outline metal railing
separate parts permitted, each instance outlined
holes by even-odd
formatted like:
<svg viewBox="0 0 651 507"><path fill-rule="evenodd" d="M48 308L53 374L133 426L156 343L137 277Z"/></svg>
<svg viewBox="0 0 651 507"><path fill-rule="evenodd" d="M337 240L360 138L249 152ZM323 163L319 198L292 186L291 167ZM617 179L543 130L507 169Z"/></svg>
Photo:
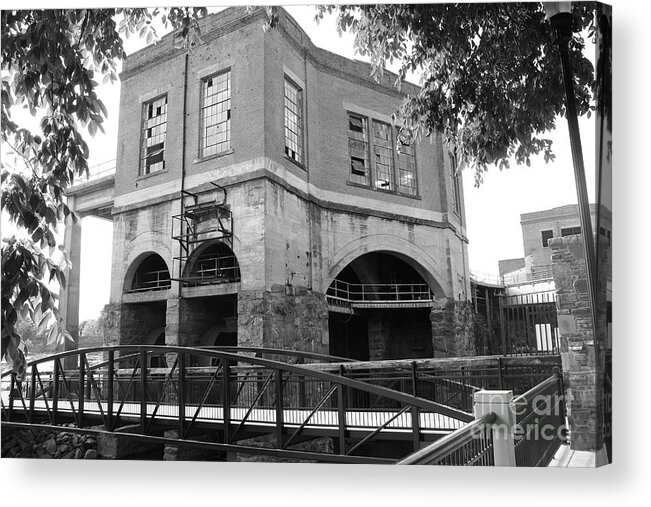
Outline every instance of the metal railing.
<svg viewBox="0 0 651 507"><path fill-rule="evenodd" d="M78 428L102 423L111 432L124 425L140 425L138 438L155 438L161 428L178 428L179 440L191 441L192 431L200 427L217 429L223 441L205 444L221 451L270 454L279 457L350 463L393 463L405 455L389 458L376 458L368 445L383 439L411 440L415 451L422 443L454 430L471 421L473 416L441 404L349 378L299 365L220 350L157 346L120 346L91 348L67 352L38 360L28 365L28 378L20 381L11 372L3 375L2 408L3 424L26 424L51 429L63 422L74 422ZM334 439L336 450L335 454L301 451L292 446L307 438L326 435ZM275 435L271 449L252 448L240 442L261 433ZM108 362L89 364L89 354L99 351L108 354ZM76 362L77 368L63 369L68 364Z"/></svg>
<svg viewBox="0 0 651 507"><path fill-rule="evenodd" d="M508 273L504 275L495 274L476 271L471 271L471 277L473 281L482 284L510 286L538 282L548 281L553 279L553 273L551 265L534 266L531 271L516 273Z"/></svg>
<svg viewBox="0 0 651 507"><path fill-rule="evenodd" d="M208 255L198 257L189 275L183 277L184 284L202 284L211 283L209 284L236 282L240 280L240 270L235 256L221 256Z"/></svg>
<svg viewBox="0 0 651 507"><path fill-rule="evenodd" d="M486 390L477 394L479 407L486 407L486 399L494 411L477 417L474 421L458 429L439 440L403 459L398 464L482 466L508 465L522 467L544 467L548 465L564 439L564 430L565 408L563 402L563 391L560 375L553 375L517 398L507 401L512 393L505 397L504 391L494 391Z"/></svg>
<svg viewBox="0 0 651 507"><path fill-rule="evenodd" d="M516 423L517 429L515 441L516 466L532 467L547 466L558 448L564 440L565 416L564 393L562 385L562 376L554 375L513 400L513 405L516 416Z"/></svg>
<svg viewBox="0 0 651 507"><path fill-rule="evenodd" d="M90 167L87 174L77 175L75 176L74 185L84 183L90 181L97 180L106 176L110 175L115 174L116 170L116 159L113 159Z"/></svg>
<svg viewBox="0 0 651 507"><path fill-rule="evenodd" d="M407 302L412 301L433 301L433 295L429 287L426 283L393 283L371 284L354 284L335 279L327 290L326 297L330 299L342 300L348 302L366 302L403 301Z"/></svg>
<svg viewBox="0 0 651 507"><path fill-rule="evenodd" d="M132 288L125 292L129 293L164 290L171 288L170 272L166 269L162 270L158 270L143 272L137 272L133 280Z"/></svg>
<svg viewBox="0 0 651 507"><path fill-rule="evenodd" d="M445 436L445 437L398 462L399 465L436 465L459 466L494 466L493 439L491 425L496 419L495 413L490 413Z"/></svg>
<svg viewBox="0 0 651 507"><path fill-rule="evenodd" d="M466 358L457 361L446 359L438 360L434 359L354 362L338 365L323 365L322 369L343 375L368 384L376 385L430 400L472 414L474 393L480 390L511 390L517 395L522 394L554 374L561 371L560 356L549 356L537 358L510 358L498 357Z"/></svg>

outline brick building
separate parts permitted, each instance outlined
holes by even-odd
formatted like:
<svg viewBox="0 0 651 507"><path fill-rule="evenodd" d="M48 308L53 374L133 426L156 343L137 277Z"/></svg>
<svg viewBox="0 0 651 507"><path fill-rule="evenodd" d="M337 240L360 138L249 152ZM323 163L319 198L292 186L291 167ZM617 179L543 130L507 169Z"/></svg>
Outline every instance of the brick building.
<svg viewBox="0 0 651 507"><path fill-rule="evenodd" d="M449 355L462 353L461 309L470 296L462 191L449 152L438 135L417 144L400 143L391 115L414 86L407 84L399 93L393 85L395 77L387 72L379 83L369 77L370 66L316 48L292 18L281 8L279 27L265 32L265 9L230 8L200 21L203 44L189 50L175 48L172 34L129 57L122 71L117 163L111 206L114 239L110 303L106 309L108 343L259 346L298 349L368 359ZM82 191L70 193L83 206Z"/></svg>

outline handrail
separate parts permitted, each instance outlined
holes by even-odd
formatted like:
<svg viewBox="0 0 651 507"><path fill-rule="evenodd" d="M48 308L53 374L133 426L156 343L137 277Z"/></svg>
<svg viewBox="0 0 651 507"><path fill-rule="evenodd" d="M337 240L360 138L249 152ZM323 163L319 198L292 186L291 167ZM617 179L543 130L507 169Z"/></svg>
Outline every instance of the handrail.
<svg viewBox="0 0 651 507"><path fill-rule="evenodd" d="M390 400L408 404L414 407L453 418L461 421L468 422L470 417L468 413L408 394L315 369L272 360L215 350L210 350L192 347L166 346L123 345L112 347L95 347L64 352L34 361L29 364L34 365L90 352L107 350L133 352L141 354L154 353L158 354L167 353L176 353L202 355L234 363L247 363L296 374L300 376L310 377L337 384L364 392L385 397ZM124 356L114 357L114 363L123 360ZM3 377L14 372L8 372L1 376Z"/></svg>
<svg viewBox="0 0 651 507"><path fill-rule="evenodd" d="M425 465L438 463L439 461L475 438L480 431L486 426L494 423L497 416L493 413L488 413L482 417L473 421L445 436L434 443L410 455L406 458L396 463L399 465Z"/></svg>
<svg viewBox="0 0 651 507"><path fill-rule="evenodd" d="M513 403L520 403L529 401L552 385L558 382L558 374L555 373L551 376L537 385L533 387L524 393L513 399Z"/></svg>

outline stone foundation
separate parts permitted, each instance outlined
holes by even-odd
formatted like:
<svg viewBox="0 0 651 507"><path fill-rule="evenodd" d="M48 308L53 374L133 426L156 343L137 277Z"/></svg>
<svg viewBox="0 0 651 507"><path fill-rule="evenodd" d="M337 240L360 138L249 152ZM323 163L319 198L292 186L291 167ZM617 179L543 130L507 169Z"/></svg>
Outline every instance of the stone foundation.
<svg viewBox="0 0 651 507"><path fill-rule="evenodd" d="M226 461L226 453L221 451L217 451L213 449L204 449L196 447L184 446L179 446L165 443L164 449L163 460L168 461ZM200 435L192 435L189 439L210 442L216 442L221 441L216 433L212 432ZM169 430L164 432L164 437L169 438L178 438L179 433L178 430Z"/></svg>
<svg viewBox="0 0 651 507"><path fill-rule="evenodd" d="M305 351L328 354L328 312L324 295L306 289L289 286L274 285L271 291L241 291L238 295L238 346L252 346Z"/></svg>
<svg viewBox="0 0 651 507"><path fill-rule="evenodd" d="M311 452L317 452L330 454L334 453L334 447L333 439L328 437L321 437L302 442L295 445L291 445L287 450ZM293 463L315 463L318 461L289 458L282 458L273 456L238 453L233 453L228 461L247 462ZM275 447L275 436L266 435L266 436L252 438L238 442L238 444L254 447L267 448L271 448Z"/></svg>
<svg viewBox="0 0 651 507"><path fill-rule="evenodd" d="M474 317L471 303L463 301L448 300L432 309L430 316L433 351L433 357L462 357L475 355L474 322Z"/></svg>
<svg viewBox="0 0 651 507"><path fill-rule="evenodd" d="M97 442L95 436L69 432L53 432L34 429L18 430L10 428L2 429L2 458L30 458L53 459L98 459ZM75 426L71 423L70 428Z"/></svg>

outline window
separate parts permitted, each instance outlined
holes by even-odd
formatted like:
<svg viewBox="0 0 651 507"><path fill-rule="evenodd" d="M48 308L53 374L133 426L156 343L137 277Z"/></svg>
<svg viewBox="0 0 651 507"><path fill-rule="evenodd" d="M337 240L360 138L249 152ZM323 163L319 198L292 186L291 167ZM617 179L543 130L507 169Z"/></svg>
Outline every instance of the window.
<svg viewBox="0 0 651 507"><path fill-rule="evenodd" d="M572 235L576 235L581 234L581 227L570 227L568 228L562 228L561 231L561 236L564 237Z"/></svg>
<svg viewBox="0 0 651 507"><path fill-rule="evenodd" d="M396 133L398 140L397 156L399 183L399 191L409 195L417 195L417 188L416 169L414 148L412 144L406 142L399 138Z"/></svg>
<svg viewBox="0 0 651 507"><path fill-rule="evenodd" d="M452 197L453 210L457 215L461 216L461 201L460 194L461 196L459 178L457 172L456 157L450 153L451 169Z"/></svg>
<svg viewBox="0 0 651 507"><path fill-rule="evenodd" d="M348 136L349 152L351 164L351 173L350 177L352 182L366 185L370 185L370 170L368 150L368 137L367 120L365 117L352 113L348 113Z"/></svg>
<svg viewBox="0 0 651 507"><path fill-rule="evenodd" d="M289 80L285 77L284 92L285 113L284 117L285 127L285 155L299 164L303 164L303 136L302 113L303 109L302 90Z"/></svg>
<svg viewBox="0 0 651 507"><path fill-rule="evenodd" d="M385 123L379 121L373 120L373 148L375 167L375 181L374 185L376 188L393 191L395 188L393 162L393 155L391 126Z"/></svg>
<svg viewBox="0 0 651 507"><path fill-rule="evenodd" d="M542 246L544 247L548 247L549 245L548 243L551 238L552 240L554 234L552 230L543 230L545 231L541 231L542 239Z"/></svg>
<svg viewBox="0 0 651 507"><path fill-rule="evenodd" d="M165 149L166 135L167 113L167 95L160 97L145 103L143 109L142 141L141 144L141 174L145 175L166 169L165 168Z"/></svg>
<svg viewBox="0 0 651 507"><path fill-rule="evenodd" d="M207 157L229 151L231 147L231 72L228 70L219 74L214 75L202 80L202 90L200 148L200 157Z"/></svg>

